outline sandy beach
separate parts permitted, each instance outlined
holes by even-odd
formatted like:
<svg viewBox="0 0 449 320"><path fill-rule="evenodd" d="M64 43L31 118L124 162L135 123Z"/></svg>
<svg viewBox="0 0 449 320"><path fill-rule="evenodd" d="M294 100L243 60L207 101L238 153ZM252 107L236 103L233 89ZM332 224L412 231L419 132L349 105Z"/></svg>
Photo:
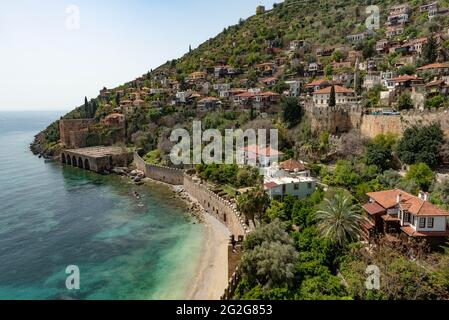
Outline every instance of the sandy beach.
<svg viewBox="0 0 449 320"><path fill-rule="evenodd" d="M205 235L201 260L198 267L198 272L195 278L193 278L187 292L187 300L219 300L228 284L228 271L227 252L230 233L224 224L215 218L206 213L204 215Z"/></svg>
<svg viewBox="0 0 449 320"><path fill-rule="evenodd" d="M205 211L195 198L183 190L182 186L173 186L157 181L145 178L145 182L155 183L167 186L175 193L175 197L185 202L191 214L195 217L204 225L205 231L200 260L197 267L197 271L190 282L186 291L185 300L219 300L228 284L228 244L231 233L223 223Z"/></svg>

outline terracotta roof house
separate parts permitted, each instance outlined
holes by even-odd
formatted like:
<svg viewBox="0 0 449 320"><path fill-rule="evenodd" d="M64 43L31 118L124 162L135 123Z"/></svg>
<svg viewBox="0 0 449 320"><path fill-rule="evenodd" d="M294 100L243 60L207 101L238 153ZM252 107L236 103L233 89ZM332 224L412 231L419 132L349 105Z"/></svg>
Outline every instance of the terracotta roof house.
<svg viewBox="0 0 449 320"><path fill-rule="evenodd" d="M277 83L278 79L277 77L267 77L269 78L265 78L261 80L262 83L268 86L273 86Z"/></svg>
<svg viewBox="0 0 449 320"><path fill-rule="evenodd" d="M364 227L365 235L370 239L376 236L376 234L387 234L407 238L423 238L428 239L430 244L439 244L445 241L449 238L449 227L448 222L449 212L438 207L429 202L429 198L428 194L421 192L419 196L417 197L398 189L369 193L367 195L371 200L363 206L366 216Z"/></svg>
<svg viewBox="0 0 449 320"><path fill-rule="evenodd" d="M300 162L293 159L291 159L280 163L279 166L282 169L291 172L298 172L307 170L304 164Z"/></svg>
<svg viewBox="0 0 449 320"><path fill-rule="evenodd" d="M331 85L331 82L325 79L322 79L313 81L312 82L305 85L305 88L308 94L310 95L314 92L321 89L325 88L330 85Z"/></svg>
<svg viewBox="0 0 449 320"><path fill-rule="evenodd" d="M263 74L265 76L272 76L276 69L275 63L267 62L265 63L259 64L255 66L255 69L259 72Z"/></svg>
<svg viewBox="0 0 449 320"><path fill-rule="evenodd" d="M394 87L400 89L409 88L413 85L415 84L419 84L423 83L423 78L418 77L416 76L404 75L402 76L396 77L389 80L387 81L391 82Z"/></svg>
<svg viewBox="0 0 449 320"><path fill-rule="evenodd" d="M259 167L268 167L274 163L278 163L279 159L283 157L285 154L268 146L264 147L260 147L257 145L250 145L243 148L243 152L245 161L245 164L253 164Z"/></svg>
<svg viewBox="0 0 449 320"><path fill-rule="evenodd" d="M441 76L442 75L449 75L449 63L434 63L432 64L426 65L421 67L417 69L418 74L429 72L435 75Z"/></svg>
<svg viewBox="0 0 449 320"><path fill-rule="evenodd" d="M331 94L332 87L334 87L335 93L335 99L336 105L343 105L352 103L356 103L356 99L354 90L338 85L330 86L323 89L318 90L313 93L313 99L315 107L329 107L329 102Z"/></svg>
<svg viewBox="0 0 449 320"><path fill-rule="evenodd" d="M204 112L206 112L212 109L214 109L220 105L221 105L221 101L217 98L213 97L206 97L198 101L198 104L197 104L199 111Z"/></svg>

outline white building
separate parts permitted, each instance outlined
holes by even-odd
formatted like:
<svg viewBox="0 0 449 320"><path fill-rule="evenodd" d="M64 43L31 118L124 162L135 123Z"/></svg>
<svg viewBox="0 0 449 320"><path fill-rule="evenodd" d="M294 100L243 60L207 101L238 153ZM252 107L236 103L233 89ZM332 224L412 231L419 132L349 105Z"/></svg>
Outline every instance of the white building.
<svg viewBox="0 0 449 320"><path fill-rule="evenodd" d="M354 90L346 88L341 86L336 85L334 86L335 92L335 99L336 105L342 105L356 103L357 101ZM315 91L313 94L313 99L315 106L320 107L328 107L331 94L332 86L330 86L323 89Z"/></svg>
<svg viewBox="0 0 449 320"><path fill-rule="evenodd" d="M286 84L290 87L287 93L289 93L287 94L294 97L298 97L300 95L301 83L300 81L296 80L292 80L290 81L285 81Z"/></svg>

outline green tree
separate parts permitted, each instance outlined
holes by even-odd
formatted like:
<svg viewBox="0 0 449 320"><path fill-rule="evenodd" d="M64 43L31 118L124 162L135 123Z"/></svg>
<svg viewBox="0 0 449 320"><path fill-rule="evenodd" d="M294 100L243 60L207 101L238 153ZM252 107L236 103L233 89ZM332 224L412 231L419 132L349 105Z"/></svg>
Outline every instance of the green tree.
<svg viewBox="0 0 449 320"><path fill-rule="evenodd" d="M401 110L406 110L413 109L414 107L413 101L410 95L406 92L405 92L403 93L402 93L398 100L398 109Z"/></svg>
<svg viewBox="0 0 449 320"><path fill-rule="evenodd" d="M427 43L423 46L422 51L422 57L425 63L428 64L434 63L437 60L439 47L437 39L433 36L429 36L427 40Z"/></svg>
<svg viewBox="0 0 449 320"><path fill-rule="evenodd" d="M427 164L423 163L417 163L419 164L412 165L407 173L405 178L408 180L415 182L422 190L427 191L428 191L435 180L435 174L432 170Z"/></svg>
<svg viewBox="0 0 449 320"><path fill-rule="evenodd" d="M322 236L341 246L357 238L361 230L360 228L362 217L359 213L359 209L351 203L351 199L340 194L336 194L332 199L325 198L323 206L321 210L317 211L316 216L318 223L318 228Z"/></svg>
<svg viewBox="0 0 449 320"><path fill-rule="evenodd" d="M291 97L284 97L282 101L283 115L284 122L291 128L298 124L301 121L303 113L303 109L297 98Z"/></svg>
<svg viewBox="0 0 449 320"><path fill-rule="evenodd" d="M367 147L366 161L367 165L375 165L383 171L387 170L387 169L391 168L391 164L393 156L392 149L386 146L381 144L372 143Z"/></svg>
<svg viewBox="0 0 449 320"><path fill-rule="evenodd" d="M239 210L244 214L248 220L261 219L264 211L269 202L269 197L261 187L257 187L246 192L238 197L237 200Z"/></svg>
<svg viewBox="0 0 449 320"><path fill-rule="evenodd" d="M245 252L242 257L240 268L243 280L240 284L237 290L237 296L244 297L249 297L254 296L255 292L260 290L265 291L272 290L278 288L285 288L293 283L295 272L295 265L297 258L297 253L295 249L293 240L285 230L285 226L278 220L266 225L262 226L247 236L244 243Z"/></svg>
<svg viewBox="0 0 449 320"><path fill-rule="evenodd" d="M336 105L336 96L335 87L333 86L332 85L331 89L329 101L329 107L335 107Z"/></svg>
<svg viewBox="0 0 449 320"><path fill-rule="evenodd" d="M444 134L441 128L440 124L435 123L430 125L421 127L417 126L414 126L405 130L403 138L398 142L397 153L400 159L407 164L413 164L423 162L433 168L439 164L438 155L439 151L444 141Z"/></svg>

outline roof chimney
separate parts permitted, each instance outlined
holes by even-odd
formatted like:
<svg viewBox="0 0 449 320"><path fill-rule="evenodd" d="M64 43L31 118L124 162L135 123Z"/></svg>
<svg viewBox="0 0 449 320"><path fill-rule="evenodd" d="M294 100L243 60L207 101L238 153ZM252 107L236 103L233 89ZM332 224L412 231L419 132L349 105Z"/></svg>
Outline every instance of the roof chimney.
<svg viewBox="0 0 449 320"><path fill-rule="evenodd" d="M429 193L422 191L420 191L419 194L419 198L424 201L429 201Z"/></svg>
<svg viewBox="0 0 449 320"><path fill-rule="evenodd" d="M401 203L402 199L402 193L399 193L397 197L397 204L399 205Z"/></svg>

